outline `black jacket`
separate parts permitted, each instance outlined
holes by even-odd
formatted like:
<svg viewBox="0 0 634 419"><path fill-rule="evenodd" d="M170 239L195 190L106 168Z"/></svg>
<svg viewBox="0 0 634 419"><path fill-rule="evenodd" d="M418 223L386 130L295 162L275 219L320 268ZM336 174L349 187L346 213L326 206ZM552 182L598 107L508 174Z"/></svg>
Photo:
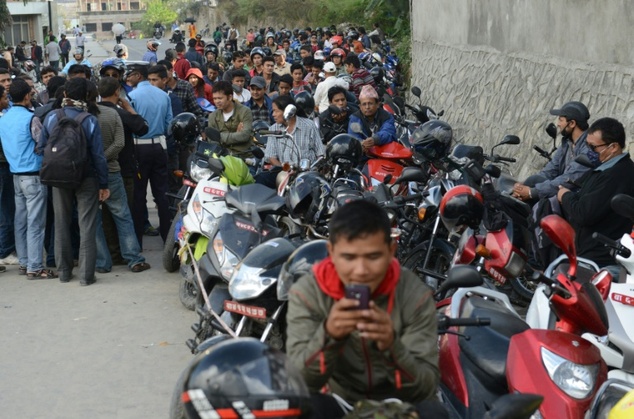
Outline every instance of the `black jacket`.
<svg viewBox="0 0 634 419"><path fill-rule="evenodd" d="M609 249L592 239L592 233L597 232L618 241L623 235L632 231L632 221L615 213L610 204L610 200L617 194L621 193L634 196L634 163L627 153L612 166L607 168L603 165L587 173L577 181L582 186L577 193L569 192L562 196L562 208L566 218L574 228L576 232L576 243L578 256L592 260L600 266L612 265L617 264L609 253Z"/></svg>
<svg viewBox="0 0 634 419"><path fill-rule="evenodd" d="M348 132L348 127L350 116L350 112L343 121L339 123L335 122L329 109L327 109L319 115L320 131L321 132L324 144L328 143L332 138L339 134L346 133Z"/></svg>

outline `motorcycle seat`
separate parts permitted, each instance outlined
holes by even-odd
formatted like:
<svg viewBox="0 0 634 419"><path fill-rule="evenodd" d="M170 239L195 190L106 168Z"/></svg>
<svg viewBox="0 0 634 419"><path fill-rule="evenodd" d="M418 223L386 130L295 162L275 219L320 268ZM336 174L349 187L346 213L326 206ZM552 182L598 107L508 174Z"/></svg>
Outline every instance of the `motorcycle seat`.
<svg viewBox="0 0 634 419"><path fill-rule="evenodd" d="M507 383L505 371L508 350L511 337L530 328L525 322L502 306L492 301L477 297L470 297L465 303L461 317L476 318L489 318L491 322L490 327L467 327L460 331L471 338L469 339L460 339L459 345L463 355L473 363L479 369L474 372L479 379L487 388L502 392L507 390Z"/></svg>
<svg viewBox="0 0 634 419"><path fill-rule="evenodd" d="M228 206L236 208L237 210L246 215L251 214L254 208L259 213L271 213L279 211L285 204L285 199L277 195L276 191L261 184L249 184L227 193L225 199Z"/></svg>

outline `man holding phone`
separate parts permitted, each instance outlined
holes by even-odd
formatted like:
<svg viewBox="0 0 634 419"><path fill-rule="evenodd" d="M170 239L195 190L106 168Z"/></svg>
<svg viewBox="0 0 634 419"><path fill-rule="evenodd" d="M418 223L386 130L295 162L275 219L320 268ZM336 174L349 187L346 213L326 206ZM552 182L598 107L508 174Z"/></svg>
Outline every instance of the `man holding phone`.
<svg viewBox="0 0 634 419"><path fill-rule="evenodd" d="M329 225L330 238L327 244L329 257L314 266L312 272L300 278L291 288L287 318L287 352L292 362L301 370L310 390L314 395L313 417L343 418L345 413L331 396L318 394L324 385L351 404L364 399L382 400L395 397L415 405L419 412L425 412L425 417L444 417L443 407L437 402L432 402L439 380L436 313L432 292L414 273L402 268L394 256L397 244L392 240L390 222L384 210L374 203L360 200L348 203L334 212Z"/></svg>

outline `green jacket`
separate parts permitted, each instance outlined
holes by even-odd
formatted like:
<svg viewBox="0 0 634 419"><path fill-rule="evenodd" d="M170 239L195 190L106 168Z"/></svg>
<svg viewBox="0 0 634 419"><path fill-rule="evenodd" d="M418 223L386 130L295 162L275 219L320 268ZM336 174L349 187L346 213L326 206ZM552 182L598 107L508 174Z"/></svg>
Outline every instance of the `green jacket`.
<svg viewBox="0 0 634 419"><path fill-rule="evenodd" d="M217 110L209 115L208 126L217 129L221 134L221 143L224 147L228 148L232 155L242 158L251 157L253 154L247 151L254 145L252 138L252 129L253 117L250 109L234 100L234 114L225 122L222 110ZM240 123L243 123L244 127L240 132L236 132Z"/></svg>
<svg viewBox="0 0 634 419"><path fill-rule="evenodd" d="M395 290L394 305L391 315L396 338L392 349L381 353L373 342L363 339L355 332L342 341L336 341L325 333L325 321L335 300L320 290L313 273L301 277L291 288L287 318L287 340L286 349L292 363L301 370L311 392L317 392L327 383L332 392L339 395L349 402L367 399L381 400L392 397L413 403L432 397L435 393L439 380L436 312L432 292L416 275L402 267L400 278ZM385 311L388 303L388 295L373 299Z"/></svg>

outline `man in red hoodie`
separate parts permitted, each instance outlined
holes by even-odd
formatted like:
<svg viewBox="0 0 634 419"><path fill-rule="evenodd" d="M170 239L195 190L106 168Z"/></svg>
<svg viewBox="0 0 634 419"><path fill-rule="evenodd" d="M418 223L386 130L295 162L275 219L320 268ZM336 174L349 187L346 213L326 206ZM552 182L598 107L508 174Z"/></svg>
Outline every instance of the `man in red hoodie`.
<svg viewBox="0 0 634 419"><path fill-rule="evenodd" d="M432 291L413 273L401 267L394 257L396 243L391 237L391 226L387 215L381 206L359 199L346 204L334 213L329 224L328 258L313 266L313 272L300 278L290 290L287 320L287 352L293 364L301 370L314 399L314 417L342 418L345 414L331 396L318 393L325 388L352 404L363 399L383 400L394 397L413 404L428 417L431 410L443 407L433 400L439 380L436 314ZM366 308L346 290L352 285L358 290L367 285L369 300Z"/></svg>

